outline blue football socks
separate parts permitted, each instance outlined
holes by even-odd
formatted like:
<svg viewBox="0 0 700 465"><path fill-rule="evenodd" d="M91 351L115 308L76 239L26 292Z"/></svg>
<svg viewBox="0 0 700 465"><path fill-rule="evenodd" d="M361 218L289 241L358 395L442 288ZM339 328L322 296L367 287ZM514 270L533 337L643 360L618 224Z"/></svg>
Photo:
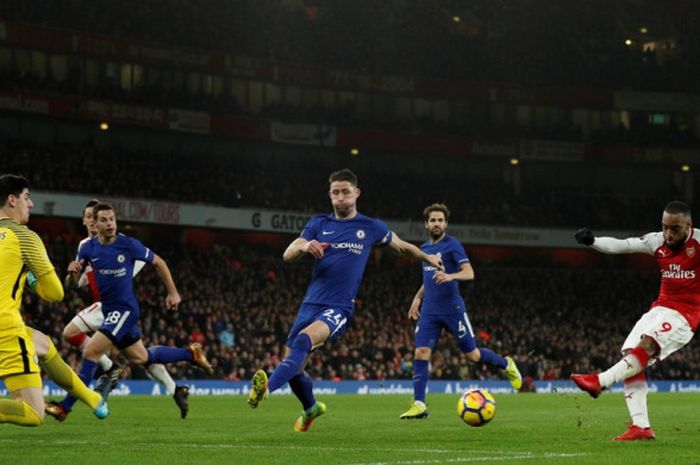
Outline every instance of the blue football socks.
<svg viewBox="0 0 700 465"><path fill-rule="evenodd" d="M308 354L310 353L312 346L311 341L308 335L302 333L296 336L291 344L291 353L276 367L269 380L268 387L269 392L273 392L285 384L300 371Z"/></svg>
<svg viewBox="0 0 700 465"><path fill-rule="evenodd" d="M425 403L426 393L429 376L429 360L420 360L416 359L414 362L414 372L413 376L414 394L414 400Z"/></svg>
<svg viewBox="0 0 700 465"><path fill-rule="evenodd" d="M193 361L193 354L187 349L162 346L152 346L147 349L148 355L148 359L147 364L159 363L164 364L185 361Z"/></svg>
<svg viewBox="0 0 700 465"><path fill-rule="evenodd" d="M295 375L289 380L289 384L292 391L302 404L304 410L311 408L316 402L313 393L313 386L311 378L306 372L302 372Z"/></svg>
<svg viewBox="0 0 700 465"><path fill-rule="evenodd" d="M507 367L507 360L501 356L494 352L489 349L483 348L479 348L480 354L480 362L495 366L504 369Z"/></svg>

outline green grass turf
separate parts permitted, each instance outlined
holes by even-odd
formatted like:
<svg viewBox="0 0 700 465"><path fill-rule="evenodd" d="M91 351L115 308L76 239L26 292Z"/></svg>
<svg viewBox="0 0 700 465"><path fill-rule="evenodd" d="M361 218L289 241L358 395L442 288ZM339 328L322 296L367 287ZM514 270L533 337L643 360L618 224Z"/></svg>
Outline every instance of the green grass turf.
<svg viewBox="0 0 700 465"><path fill-rule="evenodd" d="M207 465L228 464L404 464L411 465L453 463L556 464L700 464L700 394L651 394L649 399L652 421L658 437L656 441L613 443L610 438L624 431L627 414L622 394L606 394L594 401L585 395L564 394L542 395L530 394L497 396L497 415L491 423L479 429L464 425L456 414L457 395L429 395L430 419L401 422L398 417L411 401L405 396L371 396L345 395L320 397L328 406L328 413L319 419L307 433L295 433L291 426L301 410L293 397L273 395L256 410L250 410L243 397L191 397L190 417L182 421L174 404L170 398L138 396L111 399L111 418L100 422L81 404L62 425L50 418L39 428L23 428L12 425L0 425L0 464L17 465L30 464L75 465L188 464Z"/></svg>

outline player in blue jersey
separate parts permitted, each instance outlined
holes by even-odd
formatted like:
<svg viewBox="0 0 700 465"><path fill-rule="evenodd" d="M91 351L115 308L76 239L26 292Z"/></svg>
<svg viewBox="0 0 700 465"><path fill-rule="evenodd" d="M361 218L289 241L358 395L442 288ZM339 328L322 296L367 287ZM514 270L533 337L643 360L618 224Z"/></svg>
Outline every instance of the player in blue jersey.
<svg viewBox="0 0 700 465"><path fill-rule="evenodd" d="M299 237L292 242L284 252L283 259L287 262L294 261L305 255L309 255L315 259L312 279L286 342L285 358L276 368L268 380L266 372L260 369L254 375L248 401L249 405L254 408L272 392L288 383L303 406L303 413L295 422L294 429L298 432L307 431L314 420L325 412L326 405L314 399L311 380L304 368L311 350L336 339L346 332L352 316L355 298L373 245L380 244L388 245L392 250L429 263L436 268L442 268L442 262L438 256L426 254L417 247L402 240L381 221L358 213L356 203L360 193L356 175L347 168L331 174L329 178L329 194L333 209L332 214L314 216L307 224Z"/></svg>
<svg viewBox="0 0 700 465"><path fill-rule="evenodd" d="M140 309L133 288L133 269L136 261L142 261L154 266L168 293L165 299L165 308L175 310L181 300L166 262L136 239L118 233L114 208L109 203L99 203L92 208L99 234L81 246L76 261L69 264L70 281L77 281L85 263L89 263L93 270L101 298L104 321L84 348L84 357L79 376L87 385L92 380L97 366L97 360L114 347L118 348L130 362L137 364L169 363L189 361L203 368L209 375L213 372L205 356L200 344L195 343L186 348L156 346L146 349L141 339L141 334L138 324ZM60 420L71 410L76 398L68 396L60 403L47 405L46 412Z"/></svg>
<svg viewBox="0 0 700 465"><path fill-rule="evenodd" d="M425 254L441 256L445 270L440 270L429 263L422 263L423 284L416 294L408 313L409 318L417 321L415 336L414 377L414 401L410 408L399 417L403 419L420 419L428 417L428 410L425 401L431 355L443 329L447 329L455 338L460 348L470 362L482 362L504 369L511 384L515 390L520 390L523 381L514 360L509 357L503 357L486 348L477 348L472 328L468 318L466 306L460 294L459 281L469 281L474 279L474 271L461 243L446 233L450 212L446 205L437 203L425 208L423 212L425 227L430 237L421 247Z"/></svg>

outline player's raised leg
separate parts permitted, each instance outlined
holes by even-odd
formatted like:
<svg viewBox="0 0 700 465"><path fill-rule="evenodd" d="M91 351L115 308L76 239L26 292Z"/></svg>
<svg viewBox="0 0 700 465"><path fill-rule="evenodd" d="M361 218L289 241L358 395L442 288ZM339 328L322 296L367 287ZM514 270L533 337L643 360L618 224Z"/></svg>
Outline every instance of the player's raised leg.
<svg viewBox="0 0 700 465"><path fill-rule="evenodd" d="M187 348L183 348L160 346L153 346L148 348L147 353L147 359L139 363L150 364L163 364L174 363L182 361L188 361L200 367L209 375L213 375L213 368L207 359L202 345L198 343L193 343ZM124 352L126 355L126 348Z"/></svg>
<svg viewBox="0 0 700 465"><path fill-rule="evenodd" d="M315 419L326 411L326 406L316 402L312 392L313 386L311 379L303 370L312 349L321 345L327 340L337 338L347 330L348 315L345 311L317 305L303 305L288 337L285 359L276 367L268 381L265 372L261 370L254 375L248 399L248 403L252 408L256 408L262 400L266 399L269 392L273 392L289 382L290 387L301 403L304 410L295 424L295 430L300 432L307 431Z"/></svg>
<svg viewBox="0 0 700 465"><path fill-rule="evenodd" d="M514 390L518 391L522 386L522 377L514 360L510 356L504 357L488 348L480 347L476 347L476 342L474 338L474 334L466 311L465 310L456 322L451 321L447 321L449 329L455 337L461 350L465 353L468 360L473 363L484 363L505 370L506 375Z"/></svg>

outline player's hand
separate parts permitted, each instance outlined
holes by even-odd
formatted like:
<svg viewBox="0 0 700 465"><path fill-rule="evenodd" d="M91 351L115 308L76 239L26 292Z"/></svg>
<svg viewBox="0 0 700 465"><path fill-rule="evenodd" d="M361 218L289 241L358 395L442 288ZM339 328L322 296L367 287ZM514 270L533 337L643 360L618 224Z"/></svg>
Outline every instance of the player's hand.
<svg viewBox="0 0 700 465"><path fill-rule="evenodd" d="M418 301L414 300L411 306L408 311L408 315L409 319L416 320L418 320L420 316L420 301Z"/></svg>
<svg viewBox="0 0 700 465"><path fill-rule="evenodd" d="M69 274L75 275L79 274L82 270L84 262L84 260L79 261L81 262L75 261L73 261L69 263L67 270Z"/></svg>
<svg viewBox="0 0 700 465"><path fill-rule="evenodd" d="M438 285L448 282L453 281L454 277L450 274L448 274L443 271L439 271L435 272L432 278Z"/></svg>
<svg viewBox="0 0 700 465"><path fill-rule="evenodd" d="M303 249L305 253L308 253L318 259L323 257L325 249L329 247L330 244L326 242L319 242L314 239L305 244L304 249Z"/></svg>
<svg viewBox="0 0 700 465"><path fill-rule="evenodd" d="M427 255L427 257L426 261L438 269L444 271L444 267L443 262L440 256L436 255Z"/></svg>
<svg viewBox="0 0 700 465"><path fill-rule="evenodd" d="M171 310L176 310L178 306L182 299L178 293L173 293L175 294L168 294L166 297L165 301L165 305L166 309Z"/></svg>
<svg viewBox="0 0 700 465"><path fill-rule="evenodd" d="M584 245L589 246L593 245L595 238L594 234L591 229L587 228L582 228L577 231L574 235L577 242Z"/></svg>

